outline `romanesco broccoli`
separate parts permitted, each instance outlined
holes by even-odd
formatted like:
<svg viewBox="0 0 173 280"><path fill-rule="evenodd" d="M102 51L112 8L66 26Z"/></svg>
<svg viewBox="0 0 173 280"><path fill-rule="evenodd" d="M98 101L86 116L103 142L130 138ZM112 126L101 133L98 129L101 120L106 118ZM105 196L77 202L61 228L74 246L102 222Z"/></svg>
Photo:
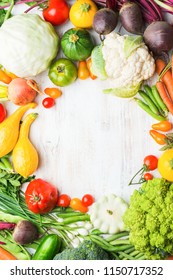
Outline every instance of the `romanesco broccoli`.
<svg viewBox="0 0 173 280"><path fill-rule="evenodd" d="M130 231L129 239L136 249L146 254L147 259L164 259L169 254L173 254L173 184L164 179L156 178L155 179L145 182L139 190L135 190L130 199L129 207L126 211L123 217L124 222L126 226Z"/></svg>

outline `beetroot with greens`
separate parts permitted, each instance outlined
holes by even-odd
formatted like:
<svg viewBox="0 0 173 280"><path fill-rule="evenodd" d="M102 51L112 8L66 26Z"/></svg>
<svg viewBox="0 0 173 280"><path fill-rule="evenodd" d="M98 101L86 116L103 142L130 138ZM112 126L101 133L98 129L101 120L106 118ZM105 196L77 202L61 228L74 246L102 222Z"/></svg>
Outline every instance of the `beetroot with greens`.
<svg viewBox="0 0 173 280"><path fill-rule="evenodd" d="M166 52L170 51L173 47L173 27L168 23L164 21L158 21L150 24L146 29L144 33L144 40L146 44L152 52L157 54L162 52Z"/></svg>
<svg viewBox="0 0 173 280"><path fill-rule="evenodd" d="M140 6L143 18L146 23L151 23L151 22L159 20L159 21L163 20L163 16L161 11L161 7L158 6L156 2L157 0L129 0L131 1L125 0L94 0L95 3L103 7L108 7L114 10L115 11L119 11L124 3L130 2L134 2L138 4ZM170 1L172 0L168 0Z"/></svg>
<svg viewBox="0 0 173 280"><path fill-rule="evenodd" d="M139 5L133 2L128 2L124 4L123 4L121 8L119 13L120 15L120 19L123 27L129 32L133 34L142 34L143 32L144 25L143 20L142 13L140 8Z"/></svg>

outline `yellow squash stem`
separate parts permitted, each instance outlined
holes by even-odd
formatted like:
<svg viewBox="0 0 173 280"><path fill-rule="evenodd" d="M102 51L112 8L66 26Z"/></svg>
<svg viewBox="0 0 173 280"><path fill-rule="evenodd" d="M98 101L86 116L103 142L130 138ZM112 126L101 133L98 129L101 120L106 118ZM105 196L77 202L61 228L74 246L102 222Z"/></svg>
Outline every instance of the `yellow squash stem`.
<svg viewBox="0 0 173 280"><path fill-rule="evenodd" d="M12 154L12 159L14 170L24 177L27 177L32 174L37 170L39 161L38 153L36 149L32 143L29 138L29 134L31 125L38 115L37 113L31 113L26 116L23 121L21 125L19 136L17 143L14 148Z"/></svg>
<svg viewBox="0 0 173 280"><path fill-rule="evenodd" d="M0 85L0 99L4 100L8 100L8 87L3 85Z"/></svg>
<svg viewBox="0 0 173 280"><path fill-rule="evenodd" d="M13 150L17 142L19 134L19 130L20 122L24 114L27 110L31 108L34 108L38 105L34 102L20 107L0 124L0 158L6 155Z"/></svg>

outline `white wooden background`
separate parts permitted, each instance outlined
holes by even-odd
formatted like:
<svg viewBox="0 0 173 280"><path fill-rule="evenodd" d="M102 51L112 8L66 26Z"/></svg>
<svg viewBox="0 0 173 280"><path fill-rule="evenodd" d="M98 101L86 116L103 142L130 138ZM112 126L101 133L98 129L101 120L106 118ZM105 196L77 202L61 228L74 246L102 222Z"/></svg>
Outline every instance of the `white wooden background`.
<svg viewBox="0 0 173 280"><path fill-rule="evenodd" d="M94 195L96 199L103 195L111 192L121 196L128 201L131 194L135 187L128 186L129 181L136 171L140 169L143 163L143 158L147 155L152 154L159 156L159 147L149 135L149 131L152 123L158 122L149 116L130 99L123 99L101 93L105 84L98 80L94 80L89 79L82 81L78 79L75 83L67 87L62 88L63 96L56 100L56 106L50 109L46 109L41 105L41 100L45 98L45 95L37 97L38 106L34 111L39 113L37 120L32 124L30 137L39 152L40 160L40 165L35 175L56 185L61 193L67 193L72 197L81 197L86 193L90 193ZM54 86L47 77L47 71L35 78L39 83L43 91L46 86ZM61 34L73 26L68 22L62 27L56 29L61 37ZM12 112L17 107L7 102L8 112ZM14 14L21 12L25 7L19 6L13 10ZM59 52L59 57L63 55Z"/></svg>

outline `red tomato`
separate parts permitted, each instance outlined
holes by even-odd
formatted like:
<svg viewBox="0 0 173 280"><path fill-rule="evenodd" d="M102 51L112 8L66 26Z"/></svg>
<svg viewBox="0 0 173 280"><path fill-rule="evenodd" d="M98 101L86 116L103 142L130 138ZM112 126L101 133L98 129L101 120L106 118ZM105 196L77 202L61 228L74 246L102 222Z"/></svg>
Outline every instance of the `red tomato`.
<svg viewBox="0 0 173 280"><path fill-rule="evenodd" d="M87 207L93 204L94 200L94 197L93 196L89 194L85 194L82 198L82 201L83 205Z"/></svg>
<svg viewBox="0 0 173 280"><path fill-rule="evenodd" d="M79 198L72 198L70 202L70 207L75 210L85 213L86 212L88 212L88 207L84 206L82 202Z"/></svg>
<svg viewBox="0 0 173 280"><path fill-rule="evenodd" d="M144 161L144 164L148 171L149 170L155 170L157 168L158 164L158 158L155 156L153 155L149 155L145 157L143 163Z"/></svg>
<svg viewBox="0 0 173 280"><path fill-rule="evenodd" d="M29 210L37 214L42 214L50 212L56 205L58 197L58 191L56 187L49 183L39 178L34 180L29 183L26 189L25 196L26 203L27 205Z"/></svg>
<svg viewBox="0 0 173 280"><path fill-rule="evenodd" d="M49 6L45 9L43 11L43 16L45 20L49 22L53 25L59 25L65 23L69 17L69 11L70 9L68 5L65 0L50 0L49 2Z"/></svg>
<svg viewBox="0 0 173 280"><path fill-rule="evenodd" d="M52 98L48 97L44 99L43 98L42 105L46 108L50 108L54 106L55 104L55 100Z"/></svg>
<svg viewBox="0 0 173 280"><path fill-rule="evenodd" d="M5 108L0 102L0 123L3 122L6 117L7 113Z"/></svg>
<svg viewBox="0 0 173 280"><path fill-rule="evenodd" d="M151 180L153 179L153 175L150 173L145 173L144 176L144 178L146 181Z"/></svg>
<svg viewBox="0 0 173 280"><path fill-rule="evenodd" d="M70 196L69 196L66 194L61 194L58 198L57 205L61 207L68 207L70 204L71 199Z"/></svg>

